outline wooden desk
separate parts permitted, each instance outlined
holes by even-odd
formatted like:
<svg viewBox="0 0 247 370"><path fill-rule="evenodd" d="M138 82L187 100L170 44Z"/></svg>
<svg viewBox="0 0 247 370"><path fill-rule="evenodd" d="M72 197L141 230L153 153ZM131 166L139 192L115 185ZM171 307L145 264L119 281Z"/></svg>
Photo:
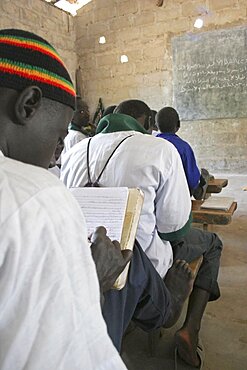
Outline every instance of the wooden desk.
<svg viewBox="0 0 247 370"><path fill-rule="evenodd" d="M211 179L213 180L209 180L208 185L206 192L207 193L220 193L222 190L222 188L227 186L228 184L228 179Z"/></svg>
<svg viewBox="0 0 247 370"><path fill-rule="evenodd" d="M198 223L203 224L203 229L206 230L209 224L224 225L230 224L233 214L237 208L237 202L233 202L229 210L227 211L211 209L203 209L202 210L201 205L203 201L199 200L192 200L192 211L193 223Z"/></svg>

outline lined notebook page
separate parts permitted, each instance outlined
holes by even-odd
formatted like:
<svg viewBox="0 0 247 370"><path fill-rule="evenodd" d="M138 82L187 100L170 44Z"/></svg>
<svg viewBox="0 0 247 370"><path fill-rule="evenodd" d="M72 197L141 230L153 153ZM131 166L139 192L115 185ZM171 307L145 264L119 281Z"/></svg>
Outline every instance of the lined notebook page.
<svg viewBox="0 0 247 370"><path fill-rule="evenodd" d="M84 187L82 188L70 188L71 192L78 202L83 212L87 225L89 235L99 226L103 226L107 229L107 234L111 240L118 240L120 243L124 220L128 197L128 187L112 188L96 188Z"/></svg>

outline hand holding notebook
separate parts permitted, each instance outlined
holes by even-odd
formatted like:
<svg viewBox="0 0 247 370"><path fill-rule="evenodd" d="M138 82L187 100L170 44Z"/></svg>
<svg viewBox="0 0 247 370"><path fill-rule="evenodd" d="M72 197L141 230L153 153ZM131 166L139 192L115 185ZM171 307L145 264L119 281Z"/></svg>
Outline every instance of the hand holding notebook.
<svg viewBox="0 0 247 370"><path fill-rule="evenodd" d="M92 254L96 267L98 277L100 284L101 289L103 293L112 288L116 280L122 272L130 260L132 256L132 251L128 249L122 251L119 242L115 241L111 241L106 234L106 229L100 225L91 236L91 248Z"/></svg>
<svg viewBox="0 0 247 370"><path fill-rule="evenodd" d="M78 202L83 212L87 224L89 236L99 226L104 226L107 232L107 236L112 240L117 240L120 244L122 252L127 249L133 250L135 238L143 201L143 194L139 189L117 188L102 188L85 187L81 188L71 188L70 190ZM116 280L113 288L120 289L124 287L127 277L129 264L128 263L124 270ZM124 251L123 258L127 258Z"/></svg>

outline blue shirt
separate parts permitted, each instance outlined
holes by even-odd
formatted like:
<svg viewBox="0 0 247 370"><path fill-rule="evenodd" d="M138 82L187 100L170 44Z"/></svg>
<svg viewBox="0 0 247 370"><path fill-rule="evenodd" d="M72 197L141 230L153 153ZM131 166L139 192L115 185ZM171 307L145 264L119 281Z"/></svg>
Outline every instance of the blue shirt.
<svg viewBox="0 0 247 370"><path fill-rule="evenodd" d="M197 166L196 161L193 150L192 149L188 143L175 134L171 133L161 133L157 135L156 136L167 140L173 144L179 152L187 180L190 191L194 190L198 185L200 180L200 172Z"/></svg>

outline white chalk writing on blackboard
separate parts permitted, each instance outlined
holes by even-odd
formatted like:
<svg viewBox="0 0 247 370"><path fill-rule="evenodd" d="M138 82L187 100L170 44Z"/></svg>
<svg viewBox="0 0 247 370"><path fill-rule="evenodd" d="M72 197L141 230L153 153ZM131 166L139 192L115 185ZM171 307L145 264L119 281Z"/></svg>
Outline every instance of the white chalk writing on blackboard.
<svg viewBox="0 0 247 370"><path fill-rule="evenodd" d="M181 73L182 78L183 82L180 86L178 91L182 93L189 91L198 91L210 89L219 89L237 87L241 88L246 86L247 66L247 59L234 57L235 58L220 58L204 63L198 64L198 63L191 65L187 64L178 66L177 73ZM243 66L240 68L235 68L236 64ZM219 69L219 66L227 66L227 68ZM217 69L214 67L217 66Z"/></svg>
<svg viewBox="0 0 247 370"><path fill-rule="evenodd" d="M181 118L186 120L195 119L221 118L228 117L247 117L247 106L246 102L247 96L247 26L242 26L231 29L211 31L203 33L180 36L172 39L173 54L174 106L179 111Z"/></svg>

